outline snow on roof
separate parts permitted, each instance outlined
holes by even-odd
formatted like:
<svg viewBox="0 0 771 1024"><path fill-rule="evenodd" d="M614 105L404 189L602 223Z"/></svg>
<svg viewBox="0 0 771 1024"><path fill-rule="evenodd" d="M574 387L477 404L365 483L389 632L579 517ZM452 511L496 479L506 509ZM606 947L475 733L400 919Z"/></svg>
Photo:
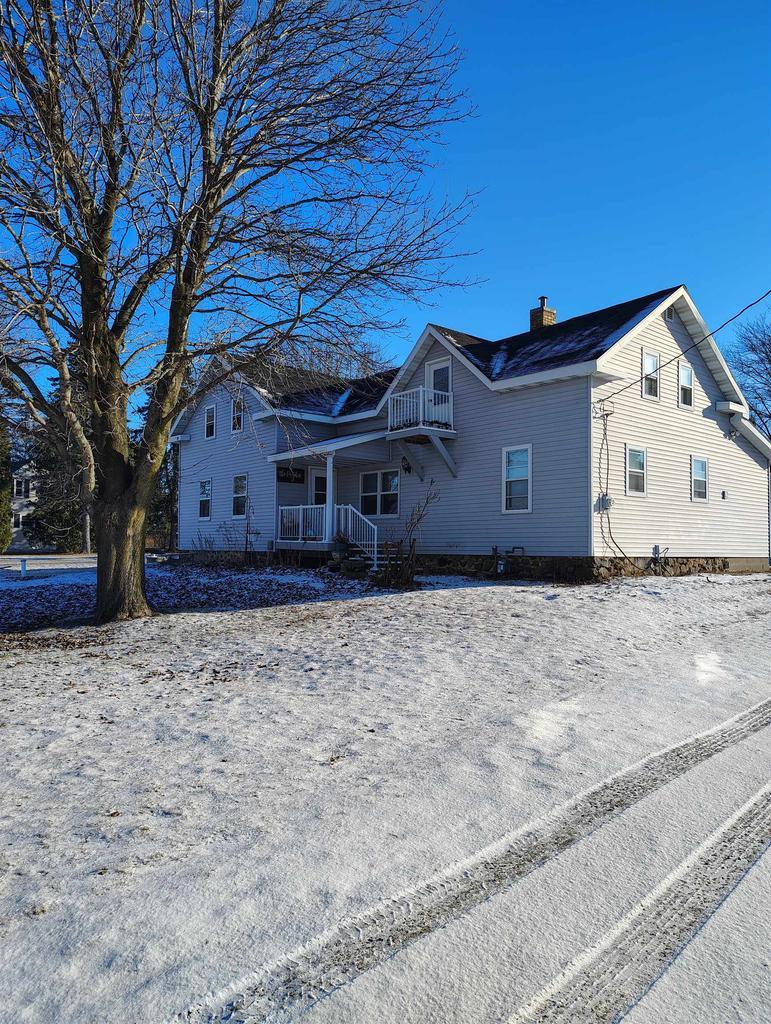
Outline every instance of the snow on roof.
<svg viewBox="0 0 771 1024"><path fill-rule="evenodd" d="M675 286L629 301L571 318L564 322L494 341L484 339L433 324L431 326L440 333L483 373L492 381L504 380L524 375L595 360L603 354L679 287Z"/></svg>
<svg viewBox="0 0 771 1024"><path fill-rule="evenodd" d="M280 403L284 408L336 417L375 409L396 375L397 368L390 368L371 375L347 381L343 380L333 381L324 386L305 389L282 394Z"/></svg>

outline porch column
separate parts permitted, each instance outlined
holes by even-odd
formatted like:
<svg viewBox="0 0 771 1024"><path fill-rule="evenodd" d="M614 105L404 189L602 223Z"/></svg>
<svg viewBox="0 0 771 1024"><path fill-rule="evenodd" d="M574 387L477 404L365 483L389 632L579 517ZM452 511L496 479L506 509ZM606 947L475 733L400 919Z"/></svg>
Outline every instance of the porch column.
<svg viewBox="0 0 771 1024"><path fill-rule="evenodd" d="M324 538L325 542L331 542L334 532L335 497L334 490L334 453L328 453L326 456L326 494Z"/></svg>

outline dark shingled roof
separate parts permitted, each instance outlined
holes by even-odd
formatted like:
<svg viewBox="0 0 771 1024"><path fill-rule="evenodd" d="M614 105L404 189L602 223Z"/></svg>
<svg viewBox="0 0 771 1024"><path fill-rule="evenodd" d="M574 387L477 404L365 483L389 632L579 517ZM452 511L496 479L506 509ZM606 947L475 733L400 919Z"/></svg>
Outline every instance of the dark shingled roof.
<svg viewBox="0 0 771 1024"><path fill-rule="evenodd" d="M344 381L336 380L324 386L318 386L292 392L286 392L281 395L281 404L287 408L307 412L332 416L341 416L375 409L398 372L397 368L390 368L374 374L351 380Z"/></svg>
<svg viewBox="0 0 771 1024"><path fill-rule="evenodd" d="M436 325L432 325L472 363L493 382L595 360L604 353L680 286L676 286L629 301L575 317L553 325L494 341L480 338Z"/></svg>

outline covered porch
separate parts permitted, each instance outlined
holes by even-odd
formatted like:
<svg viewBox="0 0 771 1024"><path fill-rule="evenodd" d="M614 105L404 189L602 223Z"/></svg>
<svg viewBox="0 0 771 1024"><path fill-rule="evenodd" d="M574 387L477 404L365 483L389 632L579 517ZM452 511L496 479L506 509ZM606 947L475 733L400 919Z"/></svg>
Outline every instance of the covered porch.
<svg viewBox="0 0 771 1024"><path fill-rule="evenodd" d="M345 537L350 545L377 565L378 541L378 526L354 505L336 500L338 488L338 470L345 469L363 471L370 466L386 464L389 459L389 447L384 429L321 440L269 456L269 460L277 465L276 510L276 550L331 551L335 537Z"/></svg>

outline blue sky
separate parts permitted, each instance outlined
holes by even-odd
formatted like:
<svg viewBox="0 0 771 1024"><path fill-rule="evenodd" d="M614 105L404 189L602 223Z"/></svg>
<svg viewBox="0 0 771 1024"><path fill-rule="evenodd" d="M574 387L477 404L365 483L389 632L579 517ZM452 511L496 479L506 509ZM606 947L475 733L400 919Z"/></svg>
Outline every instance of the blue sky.
<svg viewBox="0 0 771 1024"><path fill-rule="evenodd" d="M445 18L466 54L460 81L478 110L475 118L451 128L431 184L433 192L458 197L464 188L481 192L477 207L459 237L460 248L479 251L465 262L466 275L485 279L472 288L437 292L433 309L406 305L397 311L408 321L405 339L387 345L391 358L402 358L428 319L488 337L499 337L527 329L528 312L539 294L547 294L560 319L684 282L712 328L771 286L771 62L769 55L771 8L767 1L654 3L539 3L445 0ZM732 327L718 337L723 348L732 341Z"/></svg>

